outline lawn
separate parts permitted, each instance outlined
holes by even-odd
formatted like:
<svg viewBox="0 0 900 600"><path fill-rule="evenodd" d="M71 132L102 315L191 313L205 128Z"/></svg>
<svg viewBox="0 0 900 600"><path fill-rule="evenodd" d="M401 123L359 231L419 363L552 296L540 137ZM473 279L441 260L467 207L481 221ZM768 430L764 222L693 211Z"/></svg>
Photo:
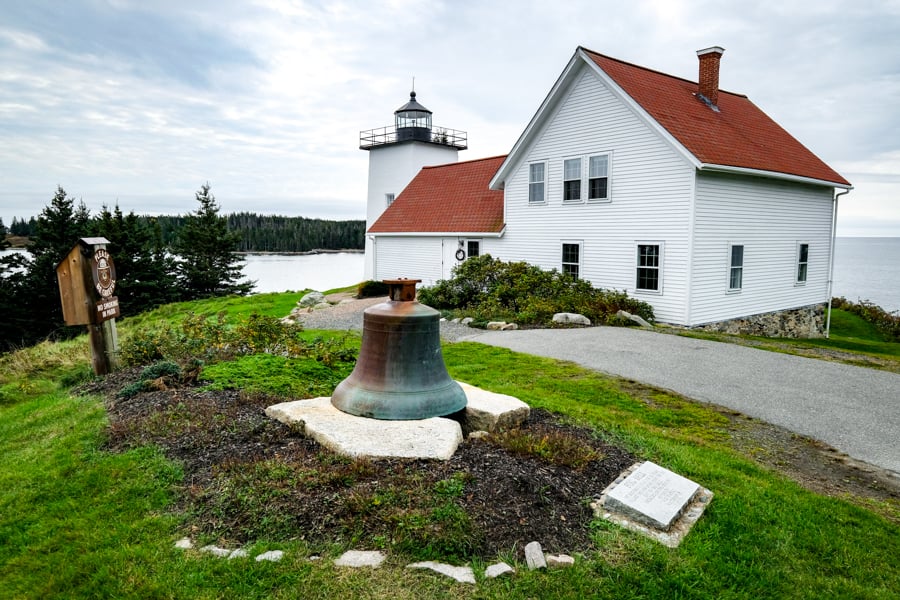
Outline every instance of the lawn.
<svg viewBox="0 0 900 600"><path fill-rule="evenodd" d="M472 343L445 344L444 356L453 377L491 390L512 395L596 432L603 440L687 476L716 493L708 511L678 549L671 549L598 520L590 524L591 549L578 553L574 569L528 573L520 553L471 558L479 581L476 586L452 583L435 575L403 568L414 556L407 551L391 551L385 568L350 572L333 567L332 558L366 540L348 538L321 545L315 540L269 534L246 544L253 553L274 549L285 550L285 560L275 563L222 559L174 548L174 541L192 533L192 517L182 500L192 485L182 464L152 444L110 450L107 412L100 396L74 394L70 387L86 379L84 340L58 345L50 344L0 358L0 585L0 598L462 598L895 598L900 596L900 534L896 499L884 510L869 510L853 500L819 495L734 449L729 417L709 407L663 392L597 374L572 365ZM280 360L252 354L208 367L209 386L252 388L254 393L293 394L299 381L332 386L335 374L302 359ZM184 305L122 323L125 330L165 318L176 323L180 314L224 311L238 319L263 299L252 297L214 305ZM517 573L508 579L484 580L480 573L495 558L517 563ZM287 313L296 295L273 295L265 304L275 317ZM200 543L229 543L227 534L211 540L196 534ZM833 320L835 334L850 327ZM854 332L846 340L869 334Z"/></svg>

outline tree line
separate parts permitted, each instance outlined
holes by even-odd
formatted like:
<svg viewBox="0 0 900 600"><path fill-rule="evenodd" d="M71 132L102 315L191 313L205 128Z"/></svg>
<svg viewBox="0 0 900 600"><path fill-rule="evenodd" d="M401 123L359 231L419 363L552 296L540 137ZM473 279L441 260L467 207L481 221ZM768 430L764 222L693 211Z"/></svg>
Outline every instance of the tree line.
<svg viewBox="0 0 900 600"><path fill-rule="evenodd" d="M242 212L225 215L228 229L239 233L240 237L236 251L243 252L306 252L323 249L332 250L360 249L364 247L365 220L336 221L301 217L290 217ZM159 229L163 245L168 247L175 243L185 223L185 217L168 215L154 216L141 215L134 218L151 227ZM28 221L15 217L7 229L0 218L0 241L5 234L29 238L33 236L37 226L37 218L31 217Z"/></svg>
<svg viewBox="0 0 900 600"><path fill-rule="evenodd" d="M63 320L55 267L82 237L103 237L109 241L107 248L113 258L117 276L116 292L122 316L136 314L166 303L232 294L248 294L255 283L242 278L243 259L237 251L306 251L314 249L338 249L363 248L364 221L331 222L312 219L281 217L263 217L250 213L222 216L209 185L205 184L194 194L199 206L195 211L179 217L153 217L123 214L117 204L112 210L105 205L98 215L92 215L82 201L77 205L60 186L52 199L37 217L27 221L15 218L9 229L0 220L0 249L7 245L6 234L27 236L30 242L25 252L0 255L0 353L45 339L65 338L84 332L82 327L66 327ZM291 240L291 245L278 241L279 235Z"/></svg>

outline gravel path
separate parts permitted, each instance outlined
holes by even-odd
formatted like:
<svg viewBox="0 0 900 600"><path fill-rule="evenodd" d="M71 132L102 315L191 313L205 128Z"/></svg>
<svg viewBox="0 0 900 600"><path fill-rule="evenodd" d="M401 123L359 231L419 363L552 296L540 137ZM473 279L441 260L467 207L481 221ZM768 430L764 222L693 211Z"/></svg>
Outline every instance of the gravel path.
<svg viewBox="0 0 900 600"><path fill-rule="evenodd" d="M855 458L900 474L900 375L876 370L761 350L738 345L696 339L631 328L595 327L580 329L544 329L490 332L444 322L441 326L441 336L448 341L472 340L530 354L572 361L585 367L671 390L694 399L723 406L820 440ZM377 298L356 301L301 316L306 328L362 330L364 308L386 300Z"/></svg>
<svg viewBox="0 0 900 600"><path fill-rule="evenodd" d="M519 352L572 361L586 367L674 391L694 399L727 407L801 434L823 441L854 458L900 474L900 374L762 350L738 345L690 338L631 328L593 327L582 329L547 329L484 333L477 338L478 342L508 348Z"/></svg>
<svg viewBox="0 0 900 600"><path fill-rule="evenodd" d="M357 330L363 330L363 313L366 308L387 301L386 297L362 299L335 305L328 309L319 310L308 313L301 313L300 319L306 329ZM447 341L460 341L473 339L484 333L484 331L445 321L441 323L441 338ZM335 301L335 297L328 300Z"/></svg>

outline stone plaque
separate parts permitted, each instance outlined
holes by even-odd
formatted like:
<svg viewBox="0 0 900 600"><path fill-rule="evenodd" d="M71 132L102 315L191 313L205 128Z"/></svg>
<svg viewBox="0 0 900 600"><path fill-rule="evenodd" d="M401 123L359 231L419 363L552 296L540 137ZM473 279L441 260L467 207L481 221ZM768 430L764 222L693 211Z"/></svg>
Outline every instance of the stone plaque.
<svg viewBox="0 0 900 600"><path fill-rule="evenodd" d="M662 530L667 530L680 515L701 488L698 484L651 462L646 461L611 489L607 491L604 506L625 515L638 522Z"/></svg>

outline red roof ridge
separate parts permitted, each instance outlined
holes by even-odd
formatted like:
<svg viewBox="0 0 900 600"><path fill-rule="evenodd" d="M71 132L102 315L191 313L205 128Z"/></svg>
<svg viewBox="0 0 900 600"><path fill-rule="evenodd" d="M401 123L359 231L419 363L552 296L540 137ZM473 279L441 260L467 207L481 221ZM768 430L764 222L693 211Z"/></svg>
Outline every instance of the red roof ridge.
<svg viewBox="0 0 900 600"><path fill-rule="evenodd" d="M587 53L634 68L659 75L672 79L678 80L682 82L696 85L698 82L693 80L677 76L644 66L620 59L598 52L594 51L583 46L578 47ZM719 89L719 93L726 93L730 95L745 98L749 97L745 94Z"/></svg>
<svg viewBox="0 0 900 600"><path fill-rule="evenodd" d="M449 167L474 163L478 162L498 159L502 158L504 159L508 156L505 154L493 156L454 162L435 165L430 165L422 167L422 170L427 169L433 169Z"/></svg>

